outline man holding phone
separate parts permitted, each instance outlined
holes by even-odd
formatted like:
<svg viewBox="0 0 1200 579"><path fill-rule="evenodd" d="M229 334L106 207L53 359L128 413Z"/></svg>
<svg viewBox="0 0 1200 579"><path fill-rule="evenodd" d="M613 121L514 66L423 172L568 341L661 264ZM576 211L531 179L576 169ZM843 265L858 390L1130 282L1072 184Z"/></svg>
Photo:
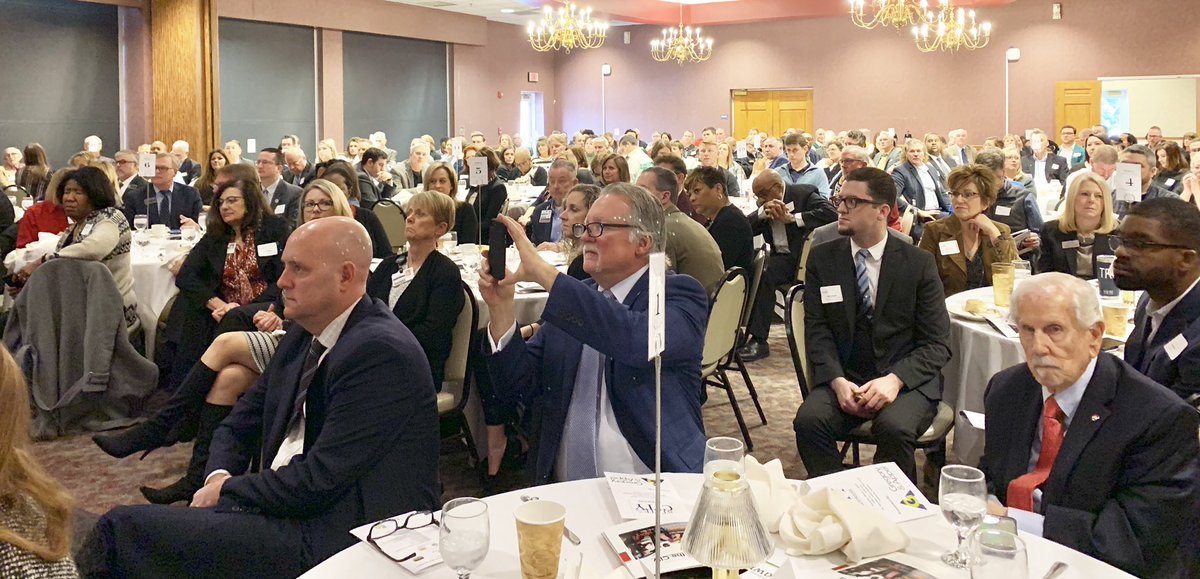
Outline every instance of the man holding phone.
<svg viewBox="0 0 1200 579"><path fill-rule="evenodd" d="M664 212L661 204L643 189L625 182L608 185L575 232L583 245L583 267L593 278L585 282L573 279L542 260L518 223L502 214L496 223L505 227L521 257L520 266L499 279L491 274L491 263L480 273L479 290L492 315L484 347L496 397L507 403L537 399L542 410L539 445L533 452L535 484L598 477L605 471L647 474L655 462L655 363L648 359L649 255L663 251ZM662 415L662 467L665 472L701 472L705 445L700 396L703 388L698 373L708 316L708 297L699 282L689 276L665 274L666 350L661 353ZM539 331L528 342L516 336L515 283L536 282L549 292Z"/></svg>

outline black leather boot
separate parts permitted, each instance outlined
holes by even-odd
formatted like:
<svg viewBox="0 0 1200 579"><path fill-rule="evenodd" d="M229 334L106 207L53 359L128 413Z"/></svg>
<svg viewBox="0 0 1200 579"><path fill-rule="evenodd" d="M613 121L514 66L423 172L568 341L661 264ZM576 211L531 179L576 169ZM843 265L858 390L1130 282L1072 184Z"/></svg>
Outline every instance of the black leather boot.
<svg viewBox="0 0 1200 579"><path fill-rule="evenodd" d="M193 495L203 486L206 467L209 455L209 449L215 429L232 410L232 406L223 406L206 403L201 411L198 429L196 433L191 459L186 474L174 483L161 489L156 489L144 486L139 489L148 501L155 504L170 504L181 501L190 501Z"/></svg>
<svg viewBox="0 0 1200 579"><path fill-rule="evenodd" d="M159 447L168 446L180 441L188 441L195 437L199 411L216 378L217 372L198 362L189 373L180 387L159 411L145 422L118 433L94 435L92 440L108 454L116 458L124 458L140 451L146 451L142 458Z"/></svg>

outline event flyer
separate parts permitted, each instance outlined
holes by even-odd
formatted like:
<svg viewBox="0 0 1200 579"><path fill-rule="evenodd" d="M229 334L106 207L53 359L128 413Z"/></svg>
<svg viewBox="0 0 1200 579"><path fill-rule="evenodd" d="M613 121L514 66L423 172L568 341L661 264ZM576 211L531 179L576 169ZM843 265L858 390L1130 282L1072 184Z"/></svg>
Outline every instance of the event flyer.
<svg viewBox="0 0 1200 579"><path fill-rule="evenodd" d="M877 510L894 522L899 523L934 515L937 511L932 508L930 502L893 462L870 465L810 479L801 483L801 492L807 493L829 488L843 492L848 499Z"/></svg>
<svg viewBox="0 0 1200 579"><path fill-rule="evenodd" d="M604 472L612 496L622 519L641 519L654 516L655 487L653 475L641 475ZM662 482L661 493L662 515L664 519L682 517L686 519L690 511L668 480Z"/></svg>

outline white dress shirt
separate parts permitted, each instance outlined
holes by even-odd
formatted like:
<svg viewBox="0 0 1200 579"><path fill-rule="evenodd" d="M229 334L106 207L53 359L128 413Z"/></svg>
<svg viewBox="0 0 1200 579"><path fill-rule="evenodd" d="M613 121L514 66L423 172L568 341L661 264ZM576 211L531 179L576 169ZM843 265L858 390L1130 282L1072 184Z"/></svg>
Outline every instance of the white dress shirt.
<svg viewBox="0 0 1200 579"><path fill-rule="evenodd" d="M126 180L120 182L120 185L118 195L123 196L127 190L132 180L136 178L139 175L135 174L126 179Z"/></svg>
<svg viewBox="0 0 1200 579"><path fill-rule="evenodd" d="M916 167L918 176L922 187L924 191L924 205L921 209L928 210L940 210L941 206L938 198L936 194L936 185L932 174L928 164L922 164Z"/></svg>
<svg viewBox="0 0 1200 579"><path fill-rule="evenodd" d="M268 185L266 184L263 185L263 194L270 205L275 205L274 194L279 185L282 181L282 177L278 177L274 182Z"/></svg>
<svg viewBox="0 0 1200 579"><path fill-rule="evenodd" d="M871 293L871 301L877 308L879 304L875 303L875 296L877 296L877 292L882 256L887 242L890 235L885 232L882 240L873 246L868 248L869 256L865 261L865 265ZM857 263L857 255L859 250L865 248L859 247L851 237L850 242L851 258L854 263Z"/></svg>
<svg viewBox="0 0 1200 579"><path fill-rule="evenodd" d="M600 414L597 431L596 452L596 465L599 472L612 472L638 474L646 474L653 472L641 460L620 431L607 391L606 382L602 373L599 386L600 398ZM648 269L648 264L609 289L615 300L622 303L637 282ZM570 445L565 442L571 433L564 432L563 439L560 443L555 468L555 475L558 480L567 480L561 470L566 463L565 455ZM499 340L492 340L489 327L488 337L493 352L502 349L516 333L515 322ZM603 292L604 288L597 287L597 290Z"/></svg>
<svg viewBox="0 0 1200 579"><path fill-rule="evenodd" d="M770 227L774 250L778 253L786 254L790 253L790 248L786 230L786 224L771 218L761 206L757 211L757 218L768 220ZM804 221L802 216L798 211L792 214L793 222L803 230L804 225Z"/></svg>
<svg viewBox="0 0 1200 579"><path fill-rule="evenodd" d="M1054 396L1064 415L1063 424L1064 439L1088 385L1094 375L1097 359L1093 358L1079 378L1071 386ZM1034 534L1040 537L1043 533L1044 515L1039 513L1041 507L1042 489L1033 490L1032 497L1033 512L1012 508L1008 508L1008 515L1016 521L1019 530ZM1036 468L1042 446L1043 426L1040 412L1037 427L1031 447L1030 456L1026 472L1033 472ZM1043 404L1052 395L1044 386L1042 392Z"/></svg>
<svg viewBox="0 0 1200 579"><path fill-rule="evenodd" d="M277 470L290 463L293 458L303 453L304 443L306 403L301 407L301 417L287 434L269 467L273 470ZM361 300L361 298L345 310L337 317L332 320L321 333L314 338L327 348L318 359L318 368L339 340L349 316ZM207 475L205 482L218 474L230 475L226 469L219 469Z"/></svg>
<svg viewBox="0 0 1200 579"><path fill-rule="evenodd" d="M1148 300L1146 311L1148 319L1151 325L1151 330L1146 340L1146 347L1152 342L1163 320L1178 303L1193 290L1200 281L1199 276L1186 290L1173 300L1162 306L1157 306L1152 299Z"/></svg>

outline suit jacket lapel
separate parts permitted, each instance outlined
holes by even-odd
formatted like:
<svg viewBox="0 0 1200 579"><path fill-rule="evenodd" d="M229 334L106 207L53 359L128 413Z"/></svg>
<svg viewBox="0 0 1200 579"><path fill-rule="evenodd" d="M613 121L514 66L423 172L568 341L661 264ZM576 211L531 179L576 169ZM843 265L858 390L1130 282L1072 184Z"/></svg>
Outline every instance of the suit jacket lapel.
<svg viewBox="0 0 1200 579"><path fill-rule="evenodd" d="M836 267L834 279L843 290L842 302L845 313L845 335L849 336L853 335L857 306L857 287L855 258L851 253L850 237L843 237L840 241L841 248L837 253L834 260ZM845 293L848 287L849 293Z"/></svg>
<svg viewBox="0 0 1200 579"><path fill-rule="evenodd" d="M288 364L284 365L278 386L280 392L272 419L267 425L263 449L263 468L268 468L273 460L287 434L287 430L298 391L300 376L307 352L314 337L307 332L303 332L304 337L300 340L301 345L295 349L295 358Z"/></svg>
<svg viewBox="0 0 1200 579"><path fill-rule="evenodd" d="M896 278L899 272L893 272L894 268L903 266L896 260L901 249L897 244L902 242L887 233L887 239L882 257L875 295L874 306L875 314L873 320L873 325L877 325L882 317L878 313L886 304Z"/></svg>
<svg viewBox="0 0 1200 579"><path fill-rule="evenodd" d="M1044 488L1046 496L1053 497L1063 490L1070 474L1084 449L1111 413L1108 407L1115 394L1116 384L1122 379L1116 375L1120 370L1115 360L1101 353L1093 376L1073 417L1065 435L1064 440ZM1042 505L1046 505L1048 501L1044 499Z"/></svg>
<svg viewBox="0 0 1200 579"><path fill-rule="evenodd" d="M1016 430L1008 449L1007 472L1003 479L1005 484L1027 472L1033 442L1042 414L1041 392L1042 388L1026 367L1023 372L1027 386L1021 390L1019 399L1013 401Z"/></svg>

